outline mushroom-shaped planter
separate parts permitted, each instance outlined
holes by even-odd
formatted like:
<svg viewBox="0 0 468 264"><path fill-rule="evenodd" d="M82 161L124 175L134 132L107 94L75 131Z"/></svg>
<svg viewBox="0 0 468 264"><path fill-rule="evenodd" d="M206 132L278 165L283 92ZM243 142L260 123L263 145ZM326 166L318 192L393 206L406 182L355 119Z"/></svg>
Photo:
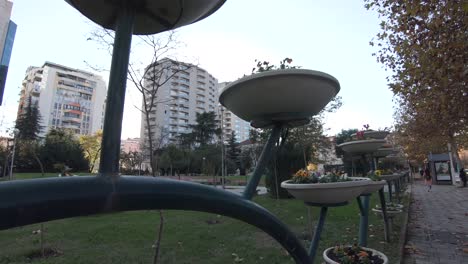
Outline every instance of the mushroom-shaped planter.
<svg viewBox="0 0 468 264"><path fill-rule="evenodd" d="M340 204L346 202L355 198L362 194L362 193L366 188L366 186L372 181L368 180L336 182L326 183L309 183L303 184L293 183L289 180L281 183L281 187L287 189L289 193L298 199L302 200L307 203L320 204L325 205Z"/></svg>
<svg viewBox="0 0 468 264"><path fill-rule="evenodd" d="M310 117L320 112L340 90L339 82L332 76L322 72L300 69L286 69L284 70L275 70L254 74L240 79L228 85L222 92L219 99L220 103L240 118L249 122L255 127L268 127L278 123L291 127L303 125L309 122Z"/></svg>
<svg viewBox="0 0 468 264"><path fill-rule="evenodd" d="M370 194L375 192L383 188L386 183L386 180L374 181L369 178L363 177L348 177L354 181L360 181L365 180L367 181L367 185L366 185L364 190L363 190L362 194Z"/></svg>

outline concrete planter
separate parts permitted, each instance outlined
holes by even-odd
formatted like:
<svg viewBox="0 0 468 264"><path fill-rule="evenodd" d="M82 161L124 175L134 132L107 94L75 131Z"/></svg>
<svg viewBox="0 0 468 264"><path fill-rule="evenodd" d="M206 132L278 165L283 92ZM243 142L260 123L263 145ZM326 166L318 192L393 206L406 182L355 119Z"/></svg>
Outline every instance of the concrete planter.
<svg viewBox="0 0 468 264"><path fill-rule="evenodd" d="M370 181L370 180L351 181L330 183L297 184L292 183L288 180L281 183L281 187L287 189L289 193L298 199L311 203L318 204L337 204L349 201L359 196L366 188Z"/></svg>
<svg viewBox="0 0 468 264"><path fill-rule="evenodd" d="M403 212L403 210L402 209L390 210L387 207L386 213L388 218L393 218L397 215ZM380 218L384 217L383 216L383 211L381 209L373 208L372 207L372 211Z"/></svg>
<svg viewBox="0 0 468 264"><path fill-rule="evenodd" d="M375 139L385 139L390 132L386 131L381 131L367 130L369 131L364 131L364 137ZM350 136L354 139L357 139L357 134L355 133Z"/></svg>
<svg viewBox="0 0 468 264"><path fill-rule="evenodd" d="M362 180L366 180L369 181L362 193L363 194L370 194L375 192L381 189L386 183L386 181L385 180L377 181L373 181L368 178L364 177L349 177L352 179L358 181Z"/></svg>
<svg viewBox="0 0 468 264"><path fill-rule="evenodd" d="M339 82L332 76L322 72L300 69L287 69L263 72L244 77L228 85L222 92L219 99L220 103L239 117L244 120L251 122L252 126L257 127L267 127L279 122L290 126L295 126L302 125L308 122L310 117L320 112L339 91L340 87Z"/></svg>
<svg viewBox="0 0 468 264"><path fill-rule="evenodd" d="M404 176L403 174L393 174L389 175L381 175L380 177L384 180L389 181L396 180Z"/></svg>
<svg viewBox="0 0 468 264"><path fill-rule="evenodd" d="M374 249L365 247L360 247L363 249L367 251L371 251L374 255L376 255L383 259L383 264L389 264L388 259L385 254L384 254L381 252ZM327 248L323 253L323 258L326 264L339 264L341 263L331 260L328 256L329 251L333 250L335 248L333 247L329 247L331 248Z"/></svg>
<svg viewBox="0 0 468 264"><path fill-rule="evenodd" d="M382 146L382 145L386 143L386 141L382 139L373 139L369 140L359 140L342 143L343 144L338 145L343 151L351 153L371 153L375 151Z"/></svg>
<svg viewBox="0 0 468 264"><path fill-rule="evenodd" d="M404 208L404 205L395 203L386 203L386 207L389 208L393 208L401 210ZM376 209L381 210L379 203L377 206L376 204Z"/></svg>

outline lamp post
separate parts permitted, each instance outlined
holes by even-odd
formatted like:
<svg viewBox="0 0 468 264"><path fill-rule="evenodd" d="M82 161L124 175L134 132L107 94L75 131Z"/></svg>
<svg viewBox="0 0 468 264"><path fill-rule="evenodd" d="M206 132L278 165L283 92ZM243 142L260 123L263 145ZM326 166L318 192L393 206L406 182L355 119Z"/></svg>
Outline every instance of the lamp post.
<svg viewBox="0 0 468 264"><path fill-rule="evenodd" d="M11 160L9 174L9 180L13 179L12 178L13 169L14 163L15 153L16 145L16 141L18 133L18 131L16 128L13 132L14 139L13 142L13 147L11 156Z"/></svg>

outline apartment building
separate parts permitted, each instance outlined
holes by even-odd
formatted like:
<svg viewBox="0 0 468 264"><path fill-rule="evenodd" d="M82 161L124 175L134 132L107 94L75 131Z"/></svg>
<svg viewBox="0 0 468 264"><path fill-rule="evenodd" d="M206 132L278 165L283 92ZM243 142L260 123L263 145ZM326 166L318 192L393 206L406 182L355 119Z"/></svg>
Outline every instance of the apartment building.
<svg viewBox="0 0 468 264"><path fill-rule="evenodd" d="M196 123L196 113L211 112L217 113L218 100L217 79L205 70L200 67L194 65L165 58L147 67L151 70L146 71L144 86L150 90L154 89L154 81L152 77L159 79L159 83L164 83L157 91L153 109L150 111L149 120L152 133L157 145L165 145L172 142L175 144L178 134L191 132L188 125ZM147 121L144 114L142 114L142 122L140 136L143 147L148 145Z"/></svg>
<svg viewBox="0 0 468 264"><path fill-rule="evenodd" d="M121 142L121 151L126 153L135 152L140 152L140 138L129 138L125 139L122 139Z"/></svg>
<svg viewBox="0 0 468 264"><path fill-rule="evenodd" d="M94 133L103 127L106 92L106 85L102 77L85 71L72 68L49 62L46 62L42 67L29 67L26 72L26 75L22 83L18 113L18 117L28 103L30 97L32 103L38 106L39 112L41 116L41 124L44 128L41 132L40 136L44 136L51 128L63 128L72 130L75 134L89 135Z"/></svg>
<svg viewBox="0 0 468 264"><path fill-rule="evenodd" d="M7 0L0 0L0 106L2 102L8 70L10 58L11 56L17 25L12 21L10 19L13 3Z"/></svg>
<svg viewBox="0 0 468 264"><path fill-rule="evenodd" d="M219 103L219 112L220 118L222 125L223 137L225 141L231 134L233 130L237 138L236 139L239 143L249 139L249 133L251 128L250 123L241 119L235 115L230 111L221 105ZM230 83L228 82L218 83L218 94L221 94L222 90Z"/></svg>

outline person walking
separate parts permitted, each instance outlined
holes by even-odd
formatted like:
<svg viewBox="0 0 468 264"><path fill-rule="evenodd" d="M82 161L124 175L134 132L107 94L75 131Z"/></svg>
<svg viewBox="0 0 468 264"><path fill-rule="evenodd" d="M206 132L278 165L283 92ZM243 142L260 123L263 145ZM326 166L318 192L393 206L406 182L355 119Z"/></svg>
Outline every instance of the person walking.
<svg viewBox="0 0 468 264"><path fill-rule="evenodd" d="M427 164L425 169L424 172L424 177L426 186L428 186L428 190L427 190L428 192L431 191L432 187L432 179L430 171L429 164Z"/></svg>
<svg viewBox="0 0 468 264"><path fill-rule="evenodd" d="M467 176L465 171L463 167L461 167L459 173L460 180L462 181L463 185L462 187L467 187Z"/></svg>

